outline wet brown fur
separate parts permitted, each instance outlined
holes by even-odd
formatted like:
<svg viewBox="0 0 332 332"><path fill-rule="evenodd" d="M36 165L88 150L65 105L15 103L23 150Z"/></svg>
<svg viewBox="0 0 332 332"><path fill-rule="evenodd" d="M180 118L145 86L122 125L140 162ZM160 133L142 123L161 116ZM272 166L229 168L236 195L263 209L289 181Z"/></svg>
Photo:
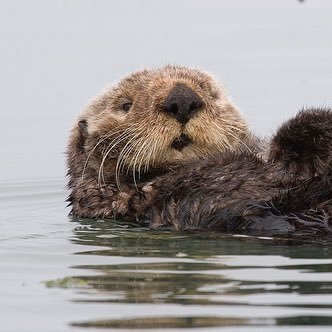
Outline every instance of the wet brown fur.
<svg viewBox="0 0 332 332"><path fill-rule="evenodd" d="M69 200L74 215L84 217L118 217L133 218L136 214L129 203L132 196L143 186L157 176L169 171L172 164L184 164L192 160L197 160L223 150L250 149L250 134L245 121L228 98L223 90L209 74L193 69L175 66L168 66L155 70L143 70L127 76L117 85L108 89L90 103L80 116L71 133L67 154L70 195ZM165 100L175 85L181 83L197 93L203 102L203 107L184 125L165 112L163 106ZM192 143L180 150L171 147L173 141L183 134L189 137ZM124 108L124 104L133 103L128 112Z"/></svg>
<svg viewBox="0 0 332 332"><path fill-rule="evenodd" d="M224 232L271 236L283 236L312 241L332 242L332 172L331 168L332 134L332 111L328 109L311 109L300 111L295 117L283 124L272 138L267 160L257 157L256 153L227 151L201 161L188 163L185 168L179 169L173 173L162 176L143 188L146 199L145 205L139 205L143 208L142 215L148 215L152 227L166 226L181 230L216 230Z"/></svg>

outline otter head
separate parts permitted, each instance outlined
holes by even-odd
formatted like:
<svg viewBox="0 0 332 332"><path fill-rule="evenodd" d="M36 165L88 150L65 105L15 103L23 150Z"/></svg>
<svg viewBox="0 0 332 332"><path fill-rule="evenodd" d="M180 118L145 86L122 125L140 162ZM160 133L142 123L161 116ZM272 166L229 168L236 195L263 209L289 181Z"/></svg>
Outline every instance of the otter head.
<svg viewBox="0 0 332 332"><path fill-rule="evenodd" d="M298 177L303 178L319 175L331 170L332 162L332 110L325 108L309 108L301 111L293 118L283 124L271 140L269 159L280 164L287 170L288 174Z"/></svg>
<svg viewBox="0 0 332 332"><path fill-rule="evenodd" d="M77 177L89 173L89 177L97 177L100 183L114 181L121 184L121 178L126 177L126 182L130 176L135 181L146 174L152 173L159 169L164 169L171 164L191 160L210 155L222 150L235 148L244 144L249 132L245 121L228 98L223 90L210 75L198 70L175 66L167 66L156 70L144 70L136 72L123 79L115 86L107 90L90 103L79 119L73 130L68 151L69 157L69 173Z"/></svg>

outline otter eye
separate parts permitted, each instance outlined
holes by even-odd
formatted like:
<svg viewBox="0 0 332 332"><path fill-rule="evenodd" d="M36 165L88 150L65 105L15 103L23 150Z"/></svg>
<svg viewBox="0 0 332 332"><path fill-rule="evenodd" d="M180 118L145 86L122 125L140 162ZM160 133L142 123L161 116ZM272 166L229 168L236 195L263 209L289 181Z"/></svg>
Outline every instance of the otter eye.
<svg viewBox="0 0 332 332"><path fill-rule="evenodd" d="M130 109L132 105L132 103L128 102L130 103L124 103L122 106L123 110L126 112L128 112Z"/></svg>

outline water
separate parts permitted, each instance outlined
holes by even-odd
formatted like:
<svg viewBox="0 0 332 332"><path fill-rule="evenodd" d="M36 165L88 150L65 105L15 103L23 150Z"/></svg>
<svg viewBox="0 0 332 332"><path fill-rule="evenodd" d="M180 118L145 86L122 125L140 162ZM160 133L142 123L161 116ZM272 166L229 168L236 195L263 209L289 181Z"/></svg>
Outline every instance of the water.
<svg viewBox="0 0 332 332"><path fill-rule="evenodd" d="M255 131L267 135L304 105L331 105L332 67L332 3L327 0L309 0L302 2L289 0L183 1L170 2L152 1L37 1L1 0L0 4L1 68L0 92L1 128L0 199L0 311L1 331L102 331L106 329L164 330L245 331L330 331L332 322L332 248L325 246L289 245L271 240L220 235L153 231L114 221L73 220L68 215L69 210L65 206L65 147L69 129L82 106L107 83L116 80L124 74L145 66L154 67L167 63L175 63L204 68L214 73L225 85Z"/></svg>

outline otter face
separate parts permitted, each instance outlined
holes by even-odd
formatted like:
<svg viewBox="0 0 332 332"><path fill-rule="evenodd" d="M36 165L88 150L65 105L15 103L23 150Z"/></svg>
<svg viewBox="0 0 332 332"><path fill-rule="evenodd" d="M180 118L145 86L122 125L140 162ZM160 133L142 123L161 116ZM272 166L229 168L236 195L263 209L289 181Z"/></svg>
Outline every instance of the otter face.
<svg viewBox="0 0 332 332"><path fill-rule="evenodd" d="M198 70L174 66L168 66L155 70L143 70L132 74L124 79L116 86L107 90L91 102L81 116L73 134L81 142L76 144L80 151L73 151L75 144L70 144L69 154L84 154L85 162L82 168L93 168L98 174L99 180L114 175L129 173L134 175L148 172L156 168L164 167L172 163L186 161L213 154L220 150L231 149L243 145L249 134L246 123L222 90L211 76Z"/></svg>

